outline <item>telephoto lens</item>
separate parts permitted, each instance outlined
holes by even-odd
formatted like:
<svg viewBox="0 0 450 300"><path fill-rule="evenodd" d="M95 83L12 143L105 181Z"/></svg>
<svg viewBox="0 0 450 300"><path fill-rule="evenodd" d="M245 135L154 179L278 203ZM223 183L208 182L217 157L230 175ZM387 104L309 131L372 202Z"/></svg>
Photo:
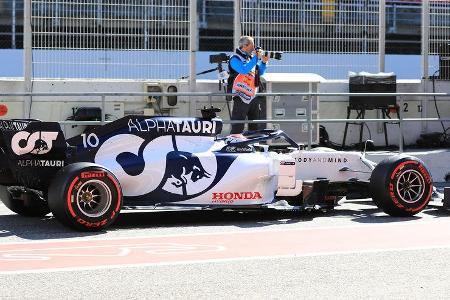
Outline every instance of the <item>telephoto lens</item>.
<svg viewBox="0 0 450 300"><path fill-rule="evenodd" d="M271 51L265 51L264 56L268 56L270 58L276 59L281 61L282 57L283 52Z"/></svg>
<svg viewBox="0 0 450 300"><path fill-rule="evenodd" d="M258 46L259 47L255 47L255 50L258 51L262 51L264 56L268 56L270 58L276 59L281 61L283 52L273 51L262 50L262 48Z"/></svg>

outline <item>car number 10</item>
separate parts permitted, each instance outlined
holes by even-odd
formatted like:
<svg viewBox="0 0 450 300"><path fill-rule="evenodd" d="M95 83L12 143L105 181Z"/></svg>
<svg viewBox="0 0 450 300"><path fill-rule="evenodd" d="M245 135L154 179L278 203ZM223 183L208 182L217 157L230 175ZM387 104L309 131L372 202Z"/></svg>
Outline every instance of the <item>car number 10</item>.
<svg viewBox="0 0 450 300"><path fill-rule="evenodd" d="M93 148L97 147L99 144L99 139L95 133L91 133L87 135L84 133L82 134L81 135L82 139L84 148L89 148L87 147Z"/></svg>

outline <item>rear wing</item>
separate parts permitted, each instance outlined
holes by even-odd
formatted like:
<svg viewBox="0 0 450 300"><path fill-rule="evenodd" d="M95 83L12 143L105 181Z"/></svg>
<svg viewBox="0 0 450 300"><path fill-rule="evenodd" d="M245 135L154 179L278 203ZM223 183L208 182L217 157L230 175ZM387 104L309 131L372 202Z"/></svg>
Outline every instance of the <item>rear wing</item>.
<svg viewBox="0 0 450 300"><path fill-rule="evenodd" d="M0 120L0 185L17 185L40 190L45 190L56 171L63 167L65 164L67 148L65 137L58 122L42 122L37 120L25 119L15 119L13 120Z"/></svg>

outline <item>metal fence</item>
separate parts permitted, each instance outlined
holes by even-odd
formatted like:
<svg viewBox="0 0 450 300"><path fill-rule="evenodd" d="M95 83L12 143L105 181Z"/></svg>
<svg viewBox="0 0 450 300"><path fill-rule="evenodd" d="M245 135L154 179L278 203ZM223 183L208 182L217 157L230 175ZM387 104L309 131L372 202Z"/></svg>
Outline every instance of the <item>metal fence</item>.
<svg viewBox="0 0 450 300"><path fill-rule="evenodd" d="M384 34L380 35L382 25L386 23L388 33L405 34L411 33L411 27L425 26L422 47L425 77L439 69L439 58L444 44L450 42L450 1L446 0L386 0L386 11L379 5L385 1L370 0L133 0L32 0L32 35L28 38L33 40L33 78L97 78L150 79L179 78L190 73L192 57L188 50L196 50L192 43L197 43L197 36L190 26L196 19L190 16L189 11L192 6L199 4L198 16L200 30L208 29L212 23L215 30L204 33L202 42L213 44L220 40L231 40L232 30L255 36L262 48L287 52L282 62L272 62L271 72L312 72L321 74L323 70L335 69L328 78L347 78L348 71L378 71L381 67ZM0 48L22 48L22 41L24 0L0 0ZM233 28L233 16L239 18L238 27ZM241 8L235 13L233 4L238 2ZM411 39L411 45L419 44ZM417 13L423 10L422 18Z"/></svg>
<svg viewBox="0 0 450 300"><path fill-rule="evenodd" d="M199 15L199 28L207 28L209 22L230 23L230 18L233 18L233 0L201 0Z"/></svg>
<svg viewBox="0 0 450 300"><path fill-rule="evenodd" d="M284 1L262 0L241 0L241 12L240 17L243 34L254 36L258 44L265 49L287 52L282 62L273 62L271 68L272 72L303 72L322 73L323 69L333 69L332 78L346 78L349 71L378 71L379 15L379 1L370 0L340 1L331 0L313 1ZM303 55L289 55L294 53L303 53Z"/></svg>
<svg viewBox="0 0 450 300"><path fill-rule="evenodd" d="M233 47L233 29L234 7L234 0L201 0L199 3L198 18L199 16L199 46L200 50L213 51L231 51Z"/></svg>
<svg viewBox="0 0 450 300"><path fill-rule="evenodd" d="M450 93L313 93L307 92L301 93L297 92L281 93L258 93L259 96L273 97L278 96L293 96L298 97L299 101L308 101L307 109L305 118L287 119L280 119L274 120L270 119L258 120L225 120L222 122L226 124L245 123L306 123L308 135L307 141L308 149L312 148L312 123L343 123L347 122L358 123L376 123L380 122L385 123L398 122L400 128L399 135L399 152L403 152L404 131L405 129L404 124L408 122L442 122L450 122L450 115L436 118L431 117L423 118L404 118L400 113L398 119L394 118L382 119L378 118L364 119L356 118L358 119L326 119L314 118L313 107L313 99L314 97L371 96L399 96L399 107L403 107L403 96L420 97L424 97L425 101L434 101L430 97L439 98L446 97L450 97ZM141 93L117 93L113 92L109 93L94 92L86 93L41 93L37 92L33 93L0 93L0 97L13 97L17 100L10 100L7 102L23 102L16 97L57 97L61 98L66 97L97 97L100 99L102 115L101 116L101 121L58 121L62 126L71 125L102 125L108 122L106 120L105 107L107 102L106 97L135 96L145 97L152 96L156 97L169 96L195 96L191 98L207 97L210 105L212 105L212 98L216 96L234 95L225 93L197 92L169 93L155 93L151 92ZM52 102L52 100L36 100L33 102ZM114 100L108 100L108 102L114 102ZM94 100L88 100L90 103ZM444 131L448 131L450 128L448 128Z"/></svg>
<svg viewBox="0 0 450 300"><path fill-rule="evenodd" d="M449 45L450 41L450 1L432 0L429 3L429 56L428 60L429 62L429 66L428 75L432 75L438 73L440 68L439 64L439 60L437 56L441 55L450 57L450 49Z"/></svg>
<svg viewBox="0 0 450 300"><path fill-rule="evenodd" d="M420 30L421 20L420 16L421 14L421 3L408 1L401 2L393 1L388 1L386 7L386 17L387 33L391 33L399 35L411 35L412 28L417 28L415 33L420 34Z"/></svg>
<svg viewBox="0 0 450 300"><path fill-rule="evenodd" d="M189 73L190 22L189 13L190 0L61 0L57 1L45 0L32 0L33 62L33 77L58 78L110 78L133 79L178 78Z"/></svg>
<svg viewBox="0 0 450 300"><path fill-rule="evenodd" d="M22 28L23 20L23 0L0 0L0 49L13 49L22 48L22 42L23 32Z"/></svg>

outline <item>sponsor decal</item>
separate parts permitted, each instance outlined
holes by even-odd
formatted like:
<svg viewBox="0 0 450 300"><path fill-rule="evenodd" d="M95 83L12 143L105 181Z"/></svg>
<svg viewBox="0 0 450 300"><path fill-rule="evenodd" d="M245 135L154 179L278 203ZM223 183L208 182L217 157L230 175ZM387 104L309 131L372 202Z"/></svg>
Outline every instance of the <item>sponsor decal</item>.
<svg viewBox="0 0 450 300"><path fill-rule="evenodd" d="M95 178L102 178L106 176L106 173L103 171L90 171L88 172L82 172L80 175L82 179Z"/></svg>
<svg viewBox="0 0 450 300"><path fill-rule="evenodd" d="M262 195L258 192L213 192L212 195L212 203L233 203L234 201L241 200L257 200L262 199Z"/></svg>
<svg viewBox="0 0 450 300"><path fill-rule="evenodd" d="M25 159L21 160L17 160L17 166L22 167L63 167L64 165L64 161L62 160L36 160Z"/></svg>
<svg viewBox="0 0 450 300"><path fill-rule="evenodd" d="M253 149L250 147L243 147L231 146L227 146L225 149L226 152L235 153L241 153L243 152L248 153L253 152Z"/></svg>
<svg viewBox="0 0 450 300"><path fill-rule="evenodd" d="M281 160L280 165L295 165L295 162L289 161L291 162L282 161Z"/></svg>
<svg viewBox="0 0 450 300"><path fill-rule="evenodd" d="M86 227L93 228L100 227L106 225L108 220L106 219L96 222L91 222L84 220L78 217L76 221L80 224Z"/></svg>
<svg viewBox="0 0 450 300"><path fill-rule="evenodd" d="M147 132L152 131L160 133L174 133L172 134L181 133L208 134L215 134L217 125L215 121L187 120L174 120L146 119L141 120L137 119L131 119L131 117L128 121L129 132Z"/></svg>
<svg viewBox="0 0 450 300"><path fill-rule="evenodd" d="M79 190L83 184L83 182L81 181L77 181L73 186L73 190ZM73 199L70 201L73 203L76 201ZM78 180L78 177L77 178Z"/></svg>
<svg viewBox="0 0 450 300"><path fill-rule="evenodd" d="M418 167L421 174L425 177L425 181L429 184L432 184L432 180L431 177L428 172L423 165L419 164L418 163Z"/></svg>
<svg viewBox="0 0 450 300"><path fill-rule="evenodd" d="M233 83L232 92L233 93L237 94L245 103L249 103L254 97L255 99L257 88L255 78L255 74L253 71L248 74L239 74L235 79Z"/></svg>
<svg viewBox="0 0 450 300"><path fill-rule="evenodd" d="M298 162L303 163L344 163L348 162L348 159L344 157L343 158L339 157L301 157L297 159Z"/></svg>
<svg viewBox="0 0 450 300"><path fill-rule="evenodd" d="M206 170L198 157L192 153L184 151L179 151L177 145L175 136L172 136L172 143L174 150L167 153L166 158L166 171L162 181L164 191L179 193L175 190L181 188L181 194L185 196L189 194L187 190L187 186L193 184L202 179L211 177L211 173Z"/></svg>
<svg viewBox="0 0 450 300"><path fill-rule="evenodd" d="M95 163L102 165L113 171L121 185L124 196L129 197L136 197L132 200L143 200L163 198L171 202L181 201L194 198L209 190L219 182L235 158L234 156L223 157L219 169L219 160L215 153L210 151L196 152L198 148L195 137L179 137L175 135L165 135L148 141L136 135L128 134L120 134L106 140L99 148L95 157Z"/></svg>
<svg viewBox="0 0 450 300"><path fill-rule="evenodd" d="M28 122L24 122L5 120L0 120L0 130L7 130L16 131L20 131L26 128L28 124Z"/></svg>
<svg viewBox="0 0 450 300"><path fill-rule="evenodd" d="M29 153L34 154L45 154L51 151L54 142L58 136L58 132L51 132L39 131L31 133L26 131L20 131L15 134L12 138L11 143L11 147L13 151L16 155L24 155Z"/></svg>

